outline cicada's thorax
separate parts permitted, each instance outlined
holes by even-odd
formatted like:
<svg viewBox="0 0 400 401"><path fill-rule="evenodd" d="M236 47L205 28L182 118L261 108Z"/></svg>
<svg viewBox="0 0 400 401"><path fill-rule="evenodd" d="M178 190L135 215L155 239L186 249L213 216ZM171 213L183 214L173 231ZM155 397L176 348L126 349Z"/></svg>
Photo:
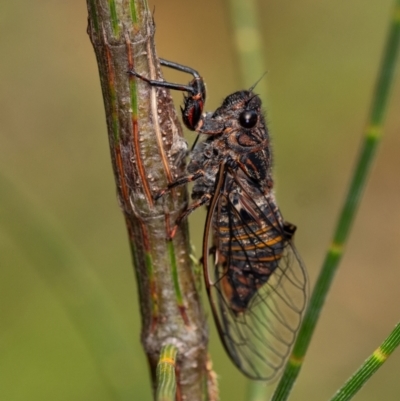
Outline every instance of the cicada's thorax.
<svg viewBox="0 0 400 401"><path fill-rule="evenodd" d="M257 192L262 191L265 195L272 190L273 182L271 174L271 157L269 145L255 152L238 152L238 148L232 149L226 145L227 139L222 135L217 136L210 136L203 142L197 145L193 152L189 163L187 167L187 173L193 174L200 170L205 174L195 182L192 194L192 199L198 199L205 193L213 194L215 187L215 183L221 163L231 163L230 171L236 176L242 176L241 180L246 183L248 187L256 185Z"/></svg>
<svg viewBox="0 0 400 401"><path fill-rule="evenodd" d="M196 181L195 181L191 195L193 199L199 199L206 193L210 194L214 193L216 177L217 177L220 166L226 156L220 150L220 142L223 140L219 137L214 137L209 137L203 142L197 145L193 151L190 161L187 167L187 172L192 175L198 171L202 171L204 175Z"/></svg>

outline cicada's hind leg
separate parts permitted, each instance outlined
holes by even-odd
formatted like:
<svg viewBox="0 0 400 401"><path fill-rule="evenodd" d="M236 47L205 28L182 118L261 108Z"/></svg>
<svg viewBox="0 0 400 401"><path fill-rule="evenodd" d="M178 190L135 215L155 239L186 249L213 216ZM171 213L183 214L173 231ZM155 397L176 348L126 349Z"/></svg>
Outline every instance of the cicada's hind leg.
<svg viewBox="0 0 400 401"><path fill-rule="evenodd" d="M178 227L181 221L187 217L191 213L199 207L205 204L210 200L211 196L210 194L206 193L201 198L189 205L187 209L182 212L177 219L172 229L170 230L169 237L171 240L175 235ZM178 186L184 185L190 182L192 182L204 176L204 170L198 170L193 174L188 176L182 177L173 182L174 183L169 184L167 188L160 191L154 196L155 200L160 198L172 189Z"/></svg>
<svg viewBox="0 0 400 401"><path fill-rule="evenodd" d="M169 234L169 239L173 239L179 226L181 222L189 216L193 211L209 202L212 196L211 194L207 193L205 193L201 198L189 205L187 209L182 212L177 219Z"/></svg>

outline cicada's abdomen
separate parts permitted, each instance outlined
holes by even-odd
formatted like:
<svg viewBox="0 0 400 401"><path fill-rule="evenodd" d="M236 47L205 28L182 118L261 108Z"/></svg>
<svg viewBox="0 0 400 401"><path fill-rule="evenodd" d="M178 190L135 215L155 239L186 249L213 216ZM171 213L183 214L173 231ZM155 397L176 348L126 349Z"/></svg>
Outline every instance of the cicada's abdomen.
<svg viewBox="0 0 400 401"><path fill-rule="evenodd" d="M281 217L276 207L271 211L272 202L266 204L264 196L259 206L253 208L250 215L242 205L234 207L232 202L221 209L219 222L214 221L214 232L217 239L218 265L223 270L221 288L228 303L233 311L237 313L245 311L256 293L268 280L278 266L283 255L284 249L287 244L287 240L281 228ZM253 205L258 205L255 200Z"/></svg>

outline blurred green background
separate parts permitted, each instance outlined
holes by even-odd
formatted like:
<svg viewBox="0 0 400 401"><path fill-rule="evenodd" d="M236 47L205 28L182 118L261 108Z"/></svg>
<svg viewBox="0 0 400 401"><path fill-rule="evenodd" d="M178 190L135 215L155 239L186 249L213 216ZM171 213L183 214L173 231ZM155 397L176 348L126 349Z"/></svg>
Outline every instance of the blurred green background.
<svg viewBox="0 0 400 401"><path fill-rule="evenodd" d="M6 401L45 400L72 401L84 400L151 399L147 363L139 341L140 321L136 287L123 220L116 201L98 73L93 50L86 33L87 13L85 1L56 2L45 0L30 2L2 2L0 6L0 218L0 399ZM389 21L393 1L268 1L259 2L269 97L265 102L275 155L275 175L278 201L286 219L298 225L296 244L308 268L311 284L315 281L351 176L367 114ZM326 400L392 330L400 315L400 135L400 79L396 80L387 117L384 138L341 266L307 356L293 399ZM158 55L197 68L206 79L208 92L207 109L214 110L226 95L242 87L231 37L227 2L219 1L154 1ZM397 401L400 397L400 354L398 350L354 399ZM211 353L220 381L221 400L244 400L246 381L225 356L213 327L211 331ZM98 340L88 344L85 338L97 336L91 321L104 321ZM166 78L185 83L189 78L169 71ZM58 266L51 263L67 248L68 254ZM191 235L196 248L200 249L201 234ZM113 389L118 387L127 397L118 399ZM192 219L201 224L202 213L196 213Z"/></svg>

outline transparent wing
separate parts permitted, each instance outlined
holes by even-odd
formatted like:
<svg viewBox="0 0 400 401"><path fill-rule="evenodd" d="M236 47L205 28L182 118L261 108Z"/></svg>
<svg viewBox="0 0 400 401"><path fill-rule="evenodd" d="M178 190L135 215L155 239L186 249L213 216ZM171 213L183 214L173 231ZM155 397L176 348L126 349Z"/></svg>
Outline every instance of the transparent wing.
<svg viewBox="0 0 400 401"><path fill-rule="evenodd" d="M230 357L239 369L249 378L261 380L273 380L287 360L298 331L307 299L307 275L303 264L291 240L291 234L287 230L272 195L265 196L256 186L251 188L221 169L219 182L208 212L203 249L204 269L207 289L214 318L223 344ZM211 233L213 231L212 252L208 252Z"/></svg>

